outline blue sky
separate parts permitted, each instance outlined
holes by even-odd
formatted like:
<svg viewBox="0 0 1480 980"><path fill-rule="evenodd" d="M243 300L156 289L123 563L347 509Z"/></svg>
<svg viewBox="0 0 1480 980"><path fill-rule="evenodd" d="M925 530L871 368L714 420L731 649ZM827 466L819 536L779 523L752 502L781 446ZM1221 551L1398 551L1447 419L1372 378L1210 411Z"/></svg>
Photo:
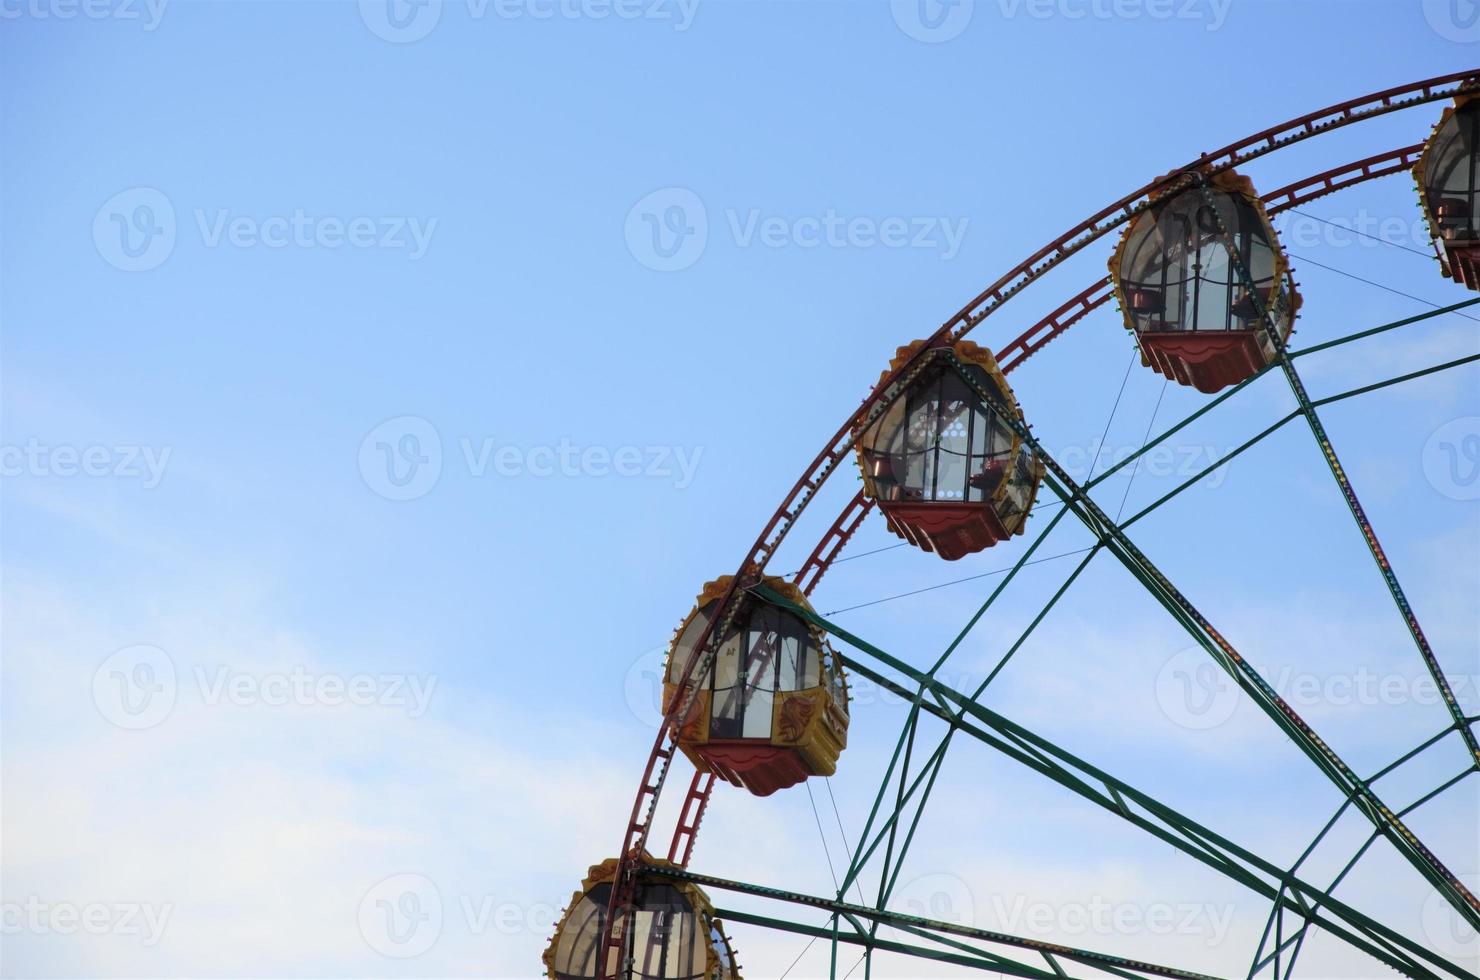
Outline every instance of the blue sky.
<svg viewBox="0 0 1480 980"><path fill-rule="evenodd" d="M731 571L783 493L874 381L896 346L928 333L1009 266L1092 211L1201 152L1339 99L1475 65L1480 41L1465 3L980 0L949 8L885 2L365 3L7 0L0 4L0 182L3 654L5 976L534 976L549 922L588 866L614 851L651 736L651 672L702 581ZM1444 711L1421 697L1419 661L1307 431L1294 425L1136 527L1136 540L1260 668L1286 689L1356 767L1369 772L1444 725ZM1248 895L976 746L956 745L911 861L898 907L949 905L973 922L1220 973L1245 969L1266 910ZM1188 642L1121 569L1098 557L984 700L1272 857L1291 861L1334 806L1332 791L1247 704L1205 729L1167 706ZM1474 365L1327 409L1332 436L1469 712L1480 710L1480 515L1462 449L1480 438L1480 374ZM1385 246L1299 214L1281 223L1306 300L1297 347L1429 308L1314 262L1441 304L1468 297L1427 259L1410 180L1396 175L1301 209L1389 240ZM1086 470L1099 440L1122 452L1203 401L1135 365L1129 339L1103 309L1011 376L1043 444ZM698 847L699 870L821 893L832 888L807 795L799 788L763 801L721 791ZM1451 315L1301 363L1313 392L1331 393L1476 351L1476 322ZM997 581L986 578L845 613L837 620L915 663L930 663ZM838 565L814 597L824 613L1010 565L1022 540L952 565L900 548ZM1293 406L1284 382L1269 377L1179 438L1175 454L1135 478L1129 514ZM1425 137L1440 108L1430 104L1329 135L1246 168L1261 189ZM1344 887L1404 932L1475 958L1474 933L1453 935L1407 867L1380 852ZM945 676L972 688L1071 568L1063 558L1028 569L957 655ZM862 699L833 790L844 829L857 833L905 711ZM998 347L1104 272L1106 240L1011 303L975 337ZM1414 825L1464 875L1480 872L1474 779L1414 815ZM1160 904L1198 912L1190 932L1081 928L1058 913L1100 898L1143 913ZM376 933L377 902L412 891L443 909L424 950ZM1393 802L1414 800L1464 764L1444 745L1393 777ZM803 943L737 929L751 976L778 977ZM855 485L846 471L829 486L775 569L790 570ZM1302 961L1321 976L1370 976L1370 963L1316 939ZM1042 546L1051 556L1086 546L1087 534L1066 520ZM57 909L101 907L98 929L55 929ZM1361 837L1345 825L1314 877L1330 876ZM872 519L850 554L895 540ZM1396 693L1345 696L1369 675ZM820 946L792 974L825 975Z"/></svg>

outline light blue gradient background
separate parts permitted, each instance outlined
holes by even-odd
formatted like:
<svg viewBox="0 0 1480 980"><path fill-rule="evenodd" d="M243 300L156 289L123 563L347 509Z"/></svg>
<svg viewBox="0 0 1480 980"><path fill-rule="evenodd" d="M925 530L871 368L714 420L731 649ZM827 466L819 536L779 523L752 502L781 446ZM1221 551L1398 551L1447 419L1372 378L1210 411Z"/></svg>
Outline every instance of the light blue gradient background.
<svg viewBox="0 0 1480 980"><path fill-rule="evenodd" d="M613 853L650 740L651 665L703 580L732 570L784 492L876 378L895 346L928 333L1004 270L1093 210L1203 151L1333 101L1480 63L1480 45L1418 3L1256 2L1174 4L1196 16L1064 17L978 0L959 37L926 44L902 31L886 2L701 2L685 31L668 18L506 17L447 2L429 35L407 44L376 36L357 3L171 2L153 31L121 17L60 19L10 4L0 25L0 231L4 444L169 447L164 479L8 476L4 485L4 901L172 902L175 920L157 947L112 936L4 935L5 976L535 976L547 929L473 930L453 911L462 897L557 910L588 865ZM984 700L1280 861L1291 861L1336 805L1334 795L1267 721L1247 711L1211 734L1180 729L1158 710L1157 674L1186 641L1119 567L1099 557ZM1297 423L1136 529L1136 539L1260 668L1328 677L1358 668L1417 677L1420 663L1309 436ZM1059 937L1215 973L1244 970L1264 912L1247 894L977 747L956 746L906 877L944 875L993 927L993 895L1229 902L1254 936L1166 945L1148 934ZM1449 672L1480 676L1480 504L1441 495L1424 477L1424 444L1450 420L1480 414L1473 366L1324 412L1342 455ZM1108 308L1029 361L1012 379L1041 440L1067 456L1101 435L1132 349ZM723 789L698 847L700 869L823 893L832 885L801 788L759 802ZM249 675L308 663L318 673L411 673L437 681L428 714L200 705L190 671L225 663ZM470 475L458 440L516 446L680 447L699 462L691 485L666 477ZM206 245L196 222L229 215L435 220L426 250ZM965 221L959 254L929 248L741 246L726 214L801 218L831 211L848 218ZM1321 395L1476 351L1475 323L1452 316L1301 365ZM99 663L132 643L164 648L182 677L176 715L146 732L121 731L99 716L88 691ZM990 578L848 613L838 619L917 663L929 663L997 582ZM439 942L415 960L378 957L355 928L364 890L398 872L435 880L448 911ZM1011 564L1022 540L950 566L901 548L838 566L815 597L824 612ZM357 461L367 432L401 415L425 419L442 440L442 476L424 497L391 502L368 487ZM105 201L132 187L158 188L176 211L176 246L157 269L120 272L95 247L91 228ZM1306 713L1367 772L1444 725L1439 706L1313 704ZM1246 168L1261 189L1425 137L1438 104L1323 137ZM704 253L685 270L654 272L627 248L629 210L668 187L697 194L709 221ZM1297 345L1423 311L1425 306L1294 259L1307 300ZM1300 254L1442 304L1467 297L1425 258L1307 226ZM1069 571L1063 559L1026 571L945 673L970 688ZM857 833L905 711L862 702L834 788L848 832ZM1104 272L1104 241L994 316L975 338L999 346ZM1413 821L1459 872L1480 872L1475 778ZM1379 853L1348 897L1422 938L1424 893L1409 869ZM1272 377L1186 436L1190 452L1233 447L1293 404ZM1418 219L1409 179L1399 175L1304 209L1333 220ZM1109 433L1112 446L1139 445L1162 384L1136 367ZM748 977L776 977L804 944L737 929ZM791 569L857 483L845 469L777 563ZM1459 750L1418 761L1391 801L1402 806L1463 766ZM1317 940L1306 967L1333 976L1378 968ZM1042 553L1084 548L1087 534L1065 521ZM1139 475L1127 514L1177 481ZM1173 388L1160 409L1163 424L1203 400ZM875 517L851 547L863 552L893 542ZM821 945L793 976L826 975ZM841 846L822 795L834 863Z"/></svg>

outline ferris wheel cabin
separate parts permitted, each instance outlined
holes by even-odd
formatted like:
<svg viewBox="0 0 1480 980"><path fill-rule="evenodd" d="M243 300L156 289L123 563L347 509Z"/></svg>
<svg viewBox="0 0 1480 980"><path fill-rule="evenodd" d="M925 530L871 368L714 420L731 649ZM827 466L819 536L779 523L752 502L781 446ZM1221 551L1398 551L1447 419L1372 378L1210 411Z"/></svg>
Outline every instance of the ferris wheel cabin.
<svg viewBox="0 0 1480 980"><path fill-rule="evenodd" d="M622 973L614 947L606 971L598 971L597 961L618 861L610 859L592 867L560 921L543 957L548 980L596 980L603 976L619 976L626 980L741 980L731 945L705 893L690 882L671 881L652 874L638 878L631 936L624 947L631 956L631 972ZM668 865L643 853L643 864Z"/></svg>
<svg viewBox="0 0 1480 980"><path fill-rule="evenodd" d="M1480 217L1477 213L1477 169L1480 165L1480 98L1470 96L1457 101L1455 106L1447 108L1428 139L1415 171L1423 209L1445 275L1472 290L1480 291Z"/></svg>
<svg viewBox="0 0 1480 980"><path fill-rule="evenodd" d="M861 433L855 444L867 496L876 502L892 530L912 545L954 561L1022 533L1043 475L1043 465L1007 419L1022 420L1022 413L991 352L970 341L927 351L922 367L912 373L886 411ZM915 356L923 340L899 349L885 377Z"/></svg>
<svg viewBox="0 0 1480 980"><path fill-rule="evenodd" d="M1135 333L1145 365L1176 382L1210 394L1249 378L1269 364L1278 352L1269 327L1277 331L1281 345L1291 333L1299 299L1283 252L1262 203L1247 179L1227 170L1212 177L1207 184L1164 193L1129 223L1110 262L1110 270L1126 326Z"/></svg>
<svg viewBox="0 0 1480 980"><path fill-rule="evenodd" d="M763 797L813 776L831 776L848 737L848 697L845 677L838 659L820 631L795 614L742 592L737 598L739 606L710 664L695 671L688 684L694 689L692 706L681 723L676 743L696 767ZM665 673L665 704L675 705L684 673L732 580L727 576L706 584L693 609L674 636ZM765 585L798 605L811 608L802 591L782 578L766 577Z"/></svg>

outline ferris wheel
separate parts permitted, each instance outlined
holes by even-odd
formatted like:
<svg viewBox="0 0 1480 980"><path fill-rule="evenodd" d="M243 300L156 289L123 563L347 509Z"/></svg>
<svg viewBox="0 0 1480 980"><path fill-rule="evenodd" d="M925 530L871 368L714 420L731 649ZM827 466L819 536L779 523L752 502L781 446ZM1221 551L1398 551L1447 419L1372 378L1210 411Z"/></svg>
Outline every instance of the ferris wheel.
<svg viewBox="0 0 1480 980"><path fill-rule="evenodd" d="M1463 922L1480 929L1480 901L1410 826L1412 811L1480 773L1479 715L1466 715L1321 419L1324 406L1480 360L1479 352L1315 399L1299 373L1301 357L1466 307L1480 298L1301 348L1289 344L1301 296L1271 218L1307 202L1380 178L1411 172L1443 276L1480 292L1480 69L1366 95L1283 123L1195 159L1104 207L1011 269L928 337L906 342L786 495L733 572L704 585L670 645L664 676L664 719L642 773L616 856L591 866L544 954L550 980L738 980L730 927L777 929L876 954L911 956L1033 980L1088 976L1201 978L1204 974L1139 959L894 911L889 902L950 736L970 736L1235 883L1269 904L1268 918L1247 976L1291 977L1313 929L1404 976L1480 980L1455 959L1412 939L1337 894L1343 878L1372 847L1392 849ZM1028 542L1002 584L1031 562L1047 534L1063 520L1083 524L1094 544L1007 654L1009 658L1090 561L1100 556L1124 567L1211 663L1310 761L1312 778L1334 784L1342 804L1293 867L1266 859L1215 825L1201 822L980 703L983 690L959 691L939 677L940 666L1002 591L998 588L933 667L887 651L817 612L808 599L872 511L905 544L950 562L1021 536ZM1388 767L1360 772L1343 759L1136 542L1128 526L1288 423L1308 430L1410 638L1413 653L1440 695L1443 727L1422 744L1399 747ZM847 767L850 676L900 697L909 709L877 798L836 895L812 895L703 874L690 867L703 816L719 781L762 797ZM1014 368L1113 299L1144 368L1209 397L1104 473L1081 482L1045 448L1007 380ZM1101 482L1268 374L1280 379L1297 406L1280 421L1200 470L1131 519L1112 517L1094 498ZM1412 143L1347 162L1272 190L1260 191L1238 166L1357 123L1433 103L1433 130ZM1011 299L1088 245L1118 232L1108 276L1096 280L1013 340L988 347L977 329ZM862 484L793 574L777 575L767 565L824 483L841 472ZM1468 767L1403 807L1386 800L1382 779L1424 750L1447 741L1462 747ZM1318 880L1301 866L1340 817L1361 819L1367 839L1334 880ZM672 828L657 826L658 802L681 755L694 770ZM929 715L949 725L947 743L910 772L919 721ZM882 857L884 868L876 904L846 900L864 864ZM720 892L776 903L776 916L718 910L711 895ZM1043 531L1028 535L1028 517L1050 500L1059 505ZM828 913L826 928L795 920L801 911Z"/></svg>

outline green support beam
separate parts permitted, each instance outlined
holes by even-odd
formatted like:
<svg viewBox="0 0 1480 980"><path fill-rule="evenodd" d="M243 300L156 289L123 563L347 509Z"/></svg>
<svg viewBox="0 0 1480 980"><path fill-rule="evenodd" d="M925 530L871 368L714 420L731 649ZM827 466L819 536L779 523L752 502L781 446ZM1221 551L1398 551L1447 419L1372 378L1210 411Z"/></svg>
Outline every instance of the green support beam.
<svg viewBox="0 0 1480 980"><path fill-rule="evenodd" d="M1357 807L1394 846L1468 922L1480 929L1480 903L1451 870L1430 850L1256 670L1125 534L1124 529L1104 512L1063 467L1042 446L1025 424L1009 414L1001 418L1017 432L1046 466L1045 483L1168 612L1257 705ZM959 376L984 399L992 397L958 364Z"/></svg>
<svg viewBox="0 0 1480 980"><path fill-rule="evenodd" d="M645 874L692 882L704 888L719 889L814 908L832 913L833 918L865 919L875 924L910 930L936 941L942 941L938 934L961 937L1036 953L1046 958L1058 958L1129 977L1162 977L1174 980L1217 980L1208 975L1015 935L873 908L835 900L704 875L664 865L644 865ZM975 955L996 958L999 954L967 947ZM983 969L999 969L999 965L983 963Z"/></svg>
<svg viewBox="0 0 1480 980"><path fill-rule="evenodd" d="M1011 736L1011 745L964 721L966 705L951 711L950 700L925 680L930 680L1046 537L1064 513L1072 510L1102 539L1091 552L1090 557L1103 547L1110 547L1118 530L1123 538L1123 529L1134 523L1298 416L1312 417L1316 407L1476 361L1480 355L1472 355L1313 401L1306 397L1301 409L1293 411L1241 446L1187 480L1116 528L1108 519L1094 521L1093 502L1088 500L1085 490L1098 484L1260 377L1262 372L1216 398L1145 445L1134 454L1087 483L1083 489L1073 488L1072 479L1055 488L1065 505L1035 541L930 670L919 678L919 687L912 697L907 690L876 674L873 678L911 701L910 716L880 788L880 793L841 887L836 901L841 905L844 892L887 836L888 843L881 875L877 906L871 910L875 916L888 914L884 907L897 879L904 857L910 846L927 798L943 763L945 752L955 731L966 730L1062 783L1171 843L1205 863L1264 894L1273 900L1271 919L1260 942L1261 953L1273 925L1276 941L1274 952L1260 962L1258 952L1251 976L1273 959L1278 980L1279 956L1284 950L1294 947L1286 973L1298 954L1311 924L1318 924L1403 972L1415 976L1433 976L1430 972L1410 957L1423 952L1384 928L1360 916L1355 927L1362 936L1356 936L1319 915L1321 908L1337 906L1342 916L1351 911L1303 882L1295 881L1286 897L1287 884L1277 888L1248 873L1252 868L1267 875L1293 877L1304 857L1288 872L1280 873L1266 862L1252 861L1247 866L1239 862L1254 857L1248 854L1231 854L1220 850L1221 839L1198 827L1201 833L1189 831L1191 821L1170 820L1163 826L1132 809L1126 802L1128 794L1133 800L1140 794L1107 780L1098 789L1062 767L1062 759L1055 759L1053 750L1023 739L1021 732ZM947 722L948 730L940 745L921 768L913 783L906 787L919 714L922 710ZM1359 332L1299 351L1287 353L1290 359L1325 350L1480 303L1479 298ZM866 839L883 802L883 797L902 754L905 761L900 770L894 811L869 847L865 848ZM968 700L973 702L1000 671L1087 562L1087 558L1002 659L985 682ZM1200 626L1195 610L1175 609L1166 600L1175 595L1175 590L1158 595L1158 590L1147 583L1148 587L1196 637ZM905 804L920 790L924 784L908 833L895 856L895 837ZM872 918L866 937L862 936L863 928L850 913L847 917L862 937L866 960L873 949L885 947L876 942L880 918ZM853 941L841 931L835 913L830 931L818 931L817 936L833 940L833 974L835 980L837 943ZM1301 918L1301 927L1289 938L1283 938L1283 914L1288 910ZM1463 732L1470 743L1474 738L1464 724L1469 721L1456 716L1456 723L1425 744L1429 744L1456 730ZM1452 964L1429 956L1423 956L1433 965L1463 977L1472 975ZM1360 794L1346 795L1342 807L1355 804L1362 808ZM1157 803L1150 812L1163 819L1173 812ZM1307 750L1315 762L1333 776L1328 759L1319 758ZM1467 770L1430 794L1426 800L1473 771ZM1358 854L1358 858L1379 835L1387 836L1378 824L1378 829ZM849 666L868 677L869 672L860 664L850 661ZM1150 581L1155 583L1159 575L1152 566ZM1042 449L1024 432L1031 445L1042 454ZM1324 830L1311 845L1312 850L1324 834ZM1396 815L1401 818L1418 803ZM1346 876L1344 870L1330 888ZM1377 926L1376 931L1368 932L1364 926ZM1087 510L1092 520L1085 520ZM769 600L778 597L762 595ZM1112 531L1107 535L1107 522ZM1240 687L1249 688L1240 680ZM1356 857L1346 870L1356 863ZM896 865L891 876L891 864ZM939 941L940 936L928 936ZM924 701L927 694L932 700Z"/></svg>
<svg viewBox="0 0 1480 980"><path fill-rule="evenodd" d="M1267 899L1280 899L1295 915L1314 916L1321 928L1406 975L1429 978L1447 975L1465 980L1480 980L1479 976L1447 960L1259 856L1185 816L1169 806L1026 729L808 609L761 585L751 590L760 598L793 612L933 694L964 710L973 722L957 721L954 712L910 690L857 658L845 658L846 667L946 722L1164 841ZM1329 916L1312 910L1317 903L1325 907ZM1289 895L1282 897L1276 883L1282 882Z"/></svg>
<svg viewBox="0 0 1480 980"><path fill-rule="evenodd" d="M1421 656L1468 748L1472 766L1480 769L1480 743L1465 721L1461 708L1398 578L1341 462L1290 355L1285 337L1280 331L1277 317L1282 312L1288 312L1293 321L1294 311L1269 310L1240 252L1224 224L1208 183L1199 181L1199 191L1217 226L1217 235L1253 306L1266 337L1277 353L1276 362L1282 371L1329 469L1404 621ZM1467 901L1470 923L1480 927L1480 903L1456 882L1450 882Z"/></svg>

